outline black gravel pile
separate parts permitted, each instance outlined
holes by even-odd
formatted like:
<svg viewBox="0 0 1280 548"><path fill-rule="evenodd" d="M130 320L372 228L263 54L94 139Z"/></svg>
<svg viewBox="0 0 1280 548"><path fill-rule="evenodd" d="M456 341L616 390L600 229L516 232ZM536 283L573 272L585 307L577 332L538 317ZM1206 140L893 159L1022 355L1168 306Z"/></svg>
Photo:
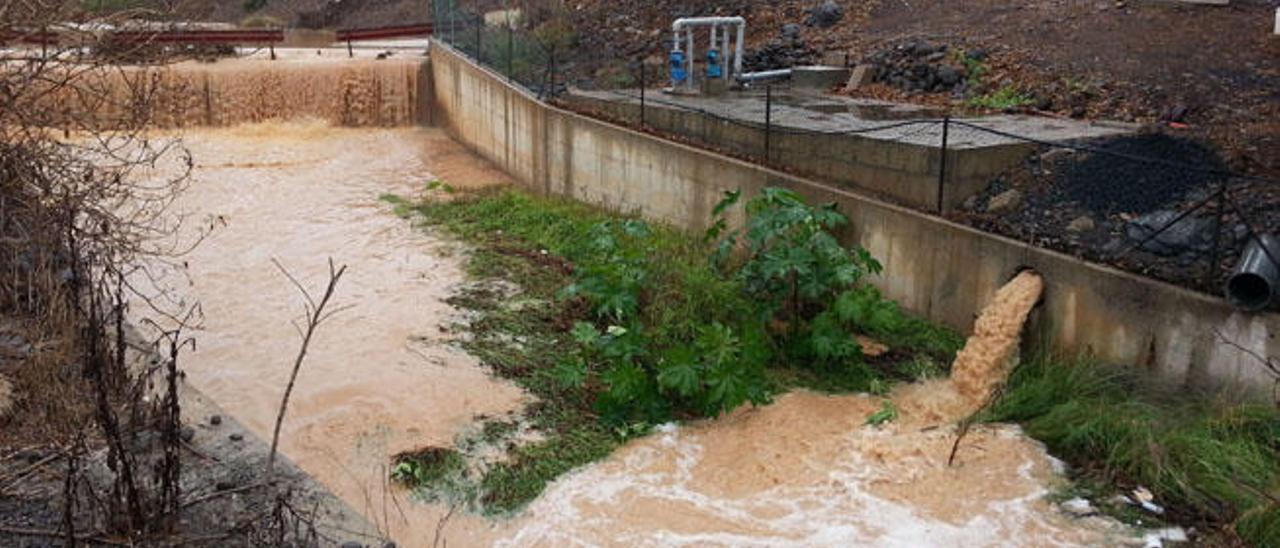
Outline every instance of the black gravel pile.
<svg viewBox="0 0 1280 548"><path fill-rule="evenodd" d="M1219 175L1186 169L1180 166L1190 166L1204 170L1226 171L1226 167L1218 154L1199 142L1166 134L1128 135L1091 143L1094 147L1110 153L1131 157L1159 159L1178 166L1156 164L1103 153L1077 154L1063 159L1054 169L1059 179L1058 183L1067 198L1094 212L1145 214L1187 199L1194 193L1207 196L1221 179Z"/></svg>

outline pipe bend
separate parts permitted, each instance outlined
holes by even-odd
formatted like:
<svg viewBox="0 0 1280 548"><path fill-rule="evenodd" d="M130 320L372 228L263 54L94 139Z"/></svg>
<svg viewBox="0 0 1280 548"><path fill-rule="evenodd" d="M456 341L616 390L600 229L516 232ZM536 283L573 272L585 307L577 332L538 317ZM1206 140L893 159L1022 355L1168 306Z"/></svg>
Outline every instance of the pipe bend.
<svg viewBox="0 0 1280 548"><path fill-rule="evenodd" d="M678 31L686 26L699 25L728 25L745 26L745 18L738 16L730 17L700 17L680 18L675 20L672 24L672 31Z"/></svg>

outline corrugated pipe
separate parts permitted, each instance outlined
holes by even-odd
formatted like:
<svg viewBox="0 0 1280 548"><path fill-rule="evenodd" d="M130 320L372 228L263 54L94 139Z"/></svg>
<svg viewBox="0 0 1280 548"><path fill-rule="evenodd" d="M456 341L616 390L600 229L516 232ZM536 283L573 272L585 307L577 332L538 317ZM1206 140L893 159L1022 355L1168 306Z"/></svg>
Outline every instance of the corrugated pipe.
<svg viewBox="0 0 1280 548"><path fill-rule="evenodd" d="M1227 280L1224 289L1226 299L1235 307L1242 310L1254 312L1263 310L1270 306L1280 285L1280 267L1273 259L1280 259L1280 242L1273 234L1264 234L1250 240L1232 274Z"/></svg>

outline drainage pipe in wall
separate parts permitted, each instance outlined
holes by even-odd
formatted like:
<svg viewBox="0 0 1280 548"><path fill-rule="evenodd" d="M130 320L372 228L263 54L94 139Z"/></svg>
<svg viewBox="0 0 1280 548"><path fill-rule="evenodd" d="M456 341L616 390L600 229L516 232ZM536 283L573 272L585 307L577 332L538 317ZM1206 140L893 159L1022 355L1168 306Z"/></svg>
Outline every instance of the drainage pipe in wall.
<svg viewBox="0 0 1280 548"><path fill-rule="evenodd" d="M1239 262L1226 282L1224 289L1226 299L1236 308L1247 311L1262 311L1271 305L1280 286L1280 265L1275 261L1280 260L1280 240L1271 234L1263 234L1256 238L1251 239L1242 254Z"/></svg>

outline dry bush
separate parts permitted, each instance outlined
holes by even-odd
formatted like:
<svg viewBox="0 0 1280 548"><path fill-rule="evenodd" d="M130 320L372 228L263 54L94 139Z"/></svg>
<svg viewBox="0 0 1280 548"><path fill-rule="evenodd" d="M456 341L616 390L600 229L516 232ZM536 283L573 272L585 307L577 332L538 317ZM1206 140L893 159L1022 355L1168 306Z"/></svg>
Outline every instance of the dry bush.
<svg viewBox="0 0 1280 548"><path fill-rule="evenodd" d="M168 211L186 182L191 160L175 139L154 139L147 133L158 88L148 78L135 76L115 58L101 58L84 48L100 38L95 30L136 15L126 11L107 19L91 17L71 3L7 1L0 5L0 36L11 43L46 42L9 47L0 53L0 273L0 319L25 346L0 364L0 372L13 380L15 407L0 423L0 446L42 445L55 447L75 462L81 455L103 449L113 481L98 492L74 477L77 466L68 466L65 535L75 538L75 522L86 514L93 529L137 540L170 533L180 500L178 479L181 471L177 388L179 351L189 342L182 329L197 319L197 308L172 318L159 307L130 313L129 306L146 306L160 296L134 290L134 281L147 278L143 264L179 257L185 244L175 238L184 220ZM142 179L134 172L170 160L185 163L188 169L167 180ZM128 319L153 318L156 325L166 325L158 341L137 340ZM139 449L139 435L157 435L160 449ZM42 40L56 28L56 42Z"/></svg>

